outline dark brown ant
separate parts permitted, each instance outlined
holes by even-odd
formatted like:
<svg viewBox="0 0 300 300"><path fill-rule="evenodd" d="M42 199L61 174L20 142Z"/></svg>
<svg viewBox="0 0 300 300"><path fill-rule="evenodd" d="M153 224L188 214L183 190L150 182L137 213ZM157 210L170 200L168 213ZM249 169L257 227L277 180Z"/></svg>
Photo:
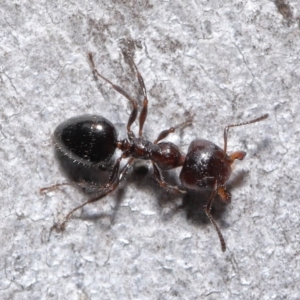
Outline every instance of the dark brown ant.
<svg viewBox="0 0 300 300"><path fill-rule="evenodd" d="M255 123L267 119L268 113L249 121L226 126L224 130L224 145L223 149L209 141L201 139L194 140L189 147L187 155L182 154L177 146L170 142L160 142L176 129L173 127L162 131L154 142L143 139L143 127L147 116L148 104L147 91L142 77L134 61L130 58L131 62L135 69L138 81L144 97L143 104L139 117L139 126L138 137L130 130L137 117L138 111L138 103L126 91L116 85L99 73L95 66L92 55L90 52L88 56L92 67L94 75L103 79L130 102L132 110L127 123L127 139L118 140L116 131L112 123L103 117L95 115L85 115L69 119L58 126L53 134L56 147L63 153L75 161L87 165L105 165L112 157L116 148L122 151L121 156L116 160L107 184L98 186L96 196L76 207L67 214L61 224L56 224L53 228L59 231L64 230L67 222L74 212L88 204L99 200L113 192L124 178L135 159L151 160L153 168L153 176L160 186L172 192L183 193L189 189L197 190L203 187L212 187L212 192L204 211L218 233L223 253L226 249L226 245L220 230L211 214L211 209L214 199L217 193L226 204L230 202L231 196L226 190L225 184L231 173L231 164L237 159L242 160L247 153L243 151L237 151L229 155L227 153L227 140L229 128ZM176 186L169 185L163 178L160 170L170 170L181 166L180 179L183 190ZM71 183L54 185L50 187L41 189L42 192L63 185L77 185ZM129 158L125 165L120 169L120 161ZM78 185L85 187L84 183Z"/></svg>

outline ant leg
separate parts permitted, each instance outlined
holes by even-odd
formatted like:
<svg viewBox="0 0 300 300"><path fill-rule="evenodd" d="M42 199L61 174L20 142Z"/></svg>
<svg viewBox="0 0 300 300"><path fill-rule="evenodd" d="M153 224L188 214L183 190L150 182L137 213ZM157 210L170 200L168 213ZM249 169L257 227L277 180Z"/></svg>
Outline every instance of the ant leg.
<svg viewBox="0 0 300 300"><path fill-rule="evenodd" d="M157 138L154 142L154 144L156 144L163 139L167 137L170 133L174 133L176 129L181 128L182 128L191 124L192 122L192 116L185 121L185 122L174 127L172 127L166 130L161 131Z"/></svg>
<svg viewBox="0 0 300 300"><path fill-rule="evenodd" d="M167 137L170 133L174 133L175 131L175 129L176 128L172 127L166 130L164 130L161 132L160 133L157 138L154 142L154 144L156 144L161 140Z"/></svg>
<svg viewBox="0 0 300 300"><path fill-rule="evenodd" d="M140 113L139 120L139 137L143 136L142 135L143 128L145 121L147 117L148 109L148 103L147 92L143 78L138 69L135 63L131 57L130 58L131 62L133 65L136 71L139 84L141 89L142 89L144 97L143 101L143 105L142 109Z"/></svg>
<svg viewBox="0 0 300 300"><path fill-rule="evenodd" d="M95 188L96 185L95 184L83 181L81 182L68 182L55 184L51 186L42 188L40 190L40 194L42 194L53 191L57 189L62 186L78 186L82 188Z"/></svg>
<svg viewBox="0 0 300 300"><path fill-rule="evenodd" d="M240 123L233 124L229 125L224 128L224 152L226 155L227 149L227 141L229 128L241 126L250 124L258 122L264 120L268 118L269 114L265 114L255 119L248 121ZM238 159L242 159L243 158L235 157Z"/></svg>
<svg viewBox="0 0 300 300"><path fill-rule="evenodd" d="M95 66L93 59L92 53L89 53L88 56L92 66L93 72L95 74L99 77L106 81L108 83L119 93L128 99L132 106L132 111L128 120L127 127L127 132L131 133L132 135L132 132L130 128L136 119L137 115L137 110L138 106L137 103L127 92L117 85L114 84L109 80L99 73Z"/></svg>
<svg viewBox="0 0 300 300"><path fill-rule="evenodd" d="M65 216L64 221L60 224L56 224L51 228L51 232L54 228L57 232L60 232L64 230L66 226L66 224L74 212L88 204L95 202L103 198L115 190L118 186L121 181L124 180L125 176L127 173L134 160L134 158L129 159L125 166L123 167L121 171L119 171L120 164L121 160L125 157L121 156L116 162L111 176L109 181L105 186L101 186L98 191L98 195L92 198L91 198L82 204L78 206L73 209Z"/></svg>
<svg viewBox="0 0 300 300"><path fill-rule="evenodd" d="M211 195L207 203L204 208L205 208L205 212L210 221L214 227L219 237L219 238L221 245L222 252L225 252L226 250L226 244L223 236L218 226L213 218L211 214L211 210L212 204L217 192L219 187L218 186L217 181L215 181L215 184Z"/></svg>
<svg viewBox="0 0 300 300"><path fill-rule="evenodd" d="M45 187L40 189L40 194L42 194L53 191L57 189L62 186L78 186L78 183L72 182L65 182L67 183L62 183L51 185L53 186Z"/></svg>
<svg viewBox="0 0 300 300"><path fill-rule="evenodd" d="M176 186L172 186L165 182L161 173L155 163L152 162L153 168L153 174L152 174L155 180L158 182L159 186L165 189L174 193L179 193L184 194L187 192L183 190L181 190Z"/></svg>

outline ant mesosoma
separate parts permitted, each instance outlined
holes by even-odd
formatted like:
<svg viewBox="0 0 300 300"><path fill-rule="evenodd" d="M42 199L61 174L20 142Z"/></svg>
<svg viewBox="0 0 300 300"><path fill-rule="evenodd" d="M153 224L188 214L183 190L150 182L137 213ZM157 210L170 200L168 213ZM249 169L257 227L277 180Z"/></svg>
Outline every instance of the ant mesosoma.
<svg viewBox="0 0 300 300"><path fill-rule="evenodd" d="M226 251L226 245L222 234L211 214L211 210L214 198L217 194L226 203L230 203L231 195L226 190L225 184L231 173L231 164L237 159L242 160L247 153L243 151L237 151L227 155L227 141L229 128L255 123L268 118L268 113L249 121L226 126L224 130L224 148L222 149L208 140L196 139L189 146L187 155L182 154L177 146L170 142L160 142L176 129L173 127L162 131L154 142L143 139L143 127L147 116L148 106L147 93L143 78L132 58L128 57L136 72L139 85L143 93L143 105L139 117L139 126L138 137L131 131L131 127L137 118L138 110L138 104L126 91L116 85L99 73L95 66L92 54L88 54L94 76L101 78L131 103L132 110L127 123L127 138L118 141L116 130L112 123L103 117L95 115L85 115L69 119L58 126L53 134L56 147L64 154L68 156L73 160L84 165L105 165L112 157L116 148L122 151L121 155L115 162L107 184L98 186L96 195L72 210L66 215L63 222L52 227L58 231L64 230L67 222L74 212L88 204L99 200L114 191L125 176L135 159L151 160L153 169L153 176L160 186L174 192L185 193L179 187L169 185L163 178L160 170L167 170L182 167L179 177L183 188L197 190L203 187L212 187L212 192L204 209L207 216L217 232L220 240L222 251ZM40 190L43 191L55 188L62 185L76 185L71 183L58 184ZM129 158L125 165L120 169L120 161ZM84 187L85 183L77 184Z"/></svg>

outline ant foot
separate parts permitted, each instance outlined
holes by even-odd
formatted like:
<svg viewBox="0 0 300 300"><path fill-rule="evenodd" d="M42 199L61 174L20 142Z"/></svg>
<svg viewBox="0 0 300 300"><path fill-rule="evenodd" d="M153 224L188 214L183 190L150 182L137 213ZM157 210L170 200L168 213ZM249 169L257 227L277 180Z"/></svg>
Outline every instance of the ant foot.
<svg viewBox="0 0 300 300"><path fill-rule="evenodd" d="M66 222L65 221L61 223L55 223L51 228L50 232L52 232L54 230L58 233L60 233L64 231L65 231L66 226Z"/></svg>

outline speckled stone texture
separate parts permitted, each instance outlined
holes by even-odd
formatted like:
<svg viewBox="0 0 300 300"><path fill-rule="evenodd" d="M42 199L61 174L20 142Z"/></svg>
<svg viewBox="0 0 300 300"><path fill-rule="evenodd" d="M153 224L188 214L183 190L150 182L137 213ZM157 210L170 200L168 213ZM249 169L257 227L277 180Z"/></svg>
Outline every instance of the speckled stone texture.
<svg viewBox="0 0 300 300"><path fill-rule="evenodd" d="M3 1L0 6L0 87L1 91L0 106L0 199L0 296L1 300L32 299L150 300L195 299L300 299L300 245L299 154L300 134L299 127L300 51L299 0L283 1L182 0L170 1L110 0L72 1ZM222 254L217 234L205 216L202 209L209 192L183 196L170 194L160 189L151 176L149 163L137 161L118 190L104 199L77 212L67 225L64 233L49 232L52 225L89 197L78 188L66 187L40 196L40 188L69 180L55 156L51 136L57 125L68 118L86 113L102 115L114 123L121 138L125 138L130 106L127 100L105 83L93 77L87 54L92 51L98 71L121 86L141 103L142 99L134 72L122 54L122 48L131 54L145 80L149 98L149 114L144 128L145 136L152 142L161 130L180 124L192 116L193 124L172 134L167 138L186 152L191 141L198 137L208 139L223 147L223 127L231 123L245 121L269 112L270 118L260 123L229 130L228 152L240 150L248 152L245 160L236 162L228 187L232 194L232 204L224 206L217 199L213 213L229 248ZM173 184L178 183L179 169L164 173L165 180ZM179 210L182 201L186 206Z"/></svg>

